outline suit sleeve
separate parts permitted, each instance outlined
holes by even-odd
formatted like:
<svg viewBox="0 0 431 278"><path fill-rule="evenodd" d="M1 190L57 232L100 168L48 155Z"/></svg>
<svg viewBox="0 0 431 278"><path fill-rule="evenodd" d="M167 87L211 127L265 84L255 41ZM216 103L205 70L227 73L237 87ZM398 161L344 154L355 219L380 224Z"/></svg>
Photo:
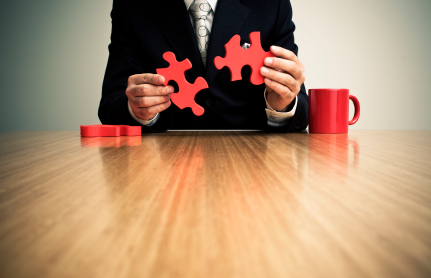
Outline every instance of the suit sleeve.
<svg viewBox="0 0 431 278"><path fill-rule="evenodd" d="M280 46L293 52L298 56L298 48L294 41L294 36L295 26L292 20L292 8L289 0L280 0L276 25L271 36L271 45ZM297 106L295 114L288 122L286 125L279 127L273 127L268 125L268 132L293 132L305 130L308 125L308 96L304 85L302 85L300 91L297 96Z"/></svg>
<svg viewBox="0 0 431 278"><path fill-rule="evenodd" d="M155 124L150 127L142 125L133 119L129 112L128 105L128 99L125 93L127 86L129 76L136 74L144 73L144 67L141 62L143 53L139 52L137 44L127 22L127 17L123 9L121 0L114 0L111 14L112 22L111 42L109 46L109 57L102 88L102 95L99 107L98 114L100 120L102 124L123 125L141 125L143 133L156 132L163 132L169 129L172 122L172 118L168 110L161 112L159 118Z"/></svg>

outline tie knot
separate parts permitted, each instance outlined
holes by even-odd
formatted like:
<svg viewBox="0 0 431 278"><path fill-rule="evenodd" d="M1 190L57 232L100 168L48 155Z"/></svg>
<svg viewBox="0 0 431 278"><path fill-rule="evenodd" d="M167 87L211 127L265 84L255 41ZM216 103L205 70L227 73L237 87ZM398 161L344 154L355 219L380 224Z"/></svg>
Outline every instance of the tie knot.
<svg viewBox="0 0 431 278"><path fill-rule="evenodd" d="M194 0L191 4L189 10L195 20L203 19L205 20L207 16L210 12L211 11L211 7L207 1L205 0Z"/></svg>

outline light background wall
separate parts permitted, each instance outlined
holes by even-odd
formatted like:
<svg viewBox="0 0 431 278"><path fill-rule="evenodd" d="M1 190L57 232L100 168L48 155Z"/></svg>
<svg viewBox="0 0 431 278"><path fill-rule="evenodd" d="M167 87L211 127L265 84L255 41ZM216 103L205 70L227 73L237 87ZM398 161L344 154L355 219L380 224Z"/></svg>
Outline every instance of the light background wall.
<svg viewBox="0 0 431 278"><path fill-rule="evenodd" d="M297 29L295 33L300 58L306 66L306 89L323 87L350 88L352 94L360 99L362 111L360 120L352 129L431 129L431 0L365 0L361 1L347 0L292 0L294 19ZM78 130L81 124L98 124L97 110L101 92L101 85L107 60L111 24L109 15L113 2L108 0L13 0L15 1L0 1L0 132L19 130Z"/></svg>

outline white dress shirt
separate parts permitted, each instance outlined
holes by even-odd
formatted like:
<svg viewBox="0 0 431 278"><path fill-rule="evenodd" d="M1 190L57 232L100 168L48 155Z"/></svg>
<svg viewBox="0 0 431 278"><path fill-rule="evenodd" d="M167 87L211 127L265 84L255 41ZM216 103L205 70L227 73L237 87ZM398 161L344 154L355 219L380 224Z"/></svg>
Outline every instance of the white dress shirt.
<svg viewBox="0 0 431 278"><path fill-rule="evenodd" d="M294 101L295 102L294 106L290 111L286 112L279 112L271 108L268 103L266 99L266 95L267 93L265 89L264 94L264 98L267 106L266 111L267 116L268 120L268 125L277 127L285 125L290 118L293 117L296 111L297 103L297 96ZM211 32L211 29L218 0L207 0L208 4L210 5L212 10L206 18L206 25ZM147 120L143 120L138 118L134 113L129 103L128 105L129 111L132 117L138 122L143 125L152 126L156 122L159 117L159 112L153 119ZM188 11L193 1L193 0L184 0L187 9ZM194 24L194 19L190 13L190 19L193 26ZM247 47L248 46L243 46L243 48Z"/></svg>

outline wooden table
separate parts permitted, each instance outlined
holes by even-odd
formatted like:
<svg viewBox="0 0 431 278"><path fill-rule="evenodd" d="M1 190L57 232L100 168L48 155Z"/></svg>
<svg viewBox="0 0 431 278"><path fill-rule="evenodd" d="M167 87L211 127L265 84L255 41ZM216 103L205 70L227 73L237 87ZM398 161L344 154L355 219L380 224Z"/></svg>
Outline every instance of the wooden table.
<svg viewBox="0 0 431 278"><path fill-rule="evenodd" d="M227 277L431 277L431 131L351 131L349 135L268 134L253 132L172 132L126 138L80 138L78 132L23 132L0 134L0 277Z"/></svg>

